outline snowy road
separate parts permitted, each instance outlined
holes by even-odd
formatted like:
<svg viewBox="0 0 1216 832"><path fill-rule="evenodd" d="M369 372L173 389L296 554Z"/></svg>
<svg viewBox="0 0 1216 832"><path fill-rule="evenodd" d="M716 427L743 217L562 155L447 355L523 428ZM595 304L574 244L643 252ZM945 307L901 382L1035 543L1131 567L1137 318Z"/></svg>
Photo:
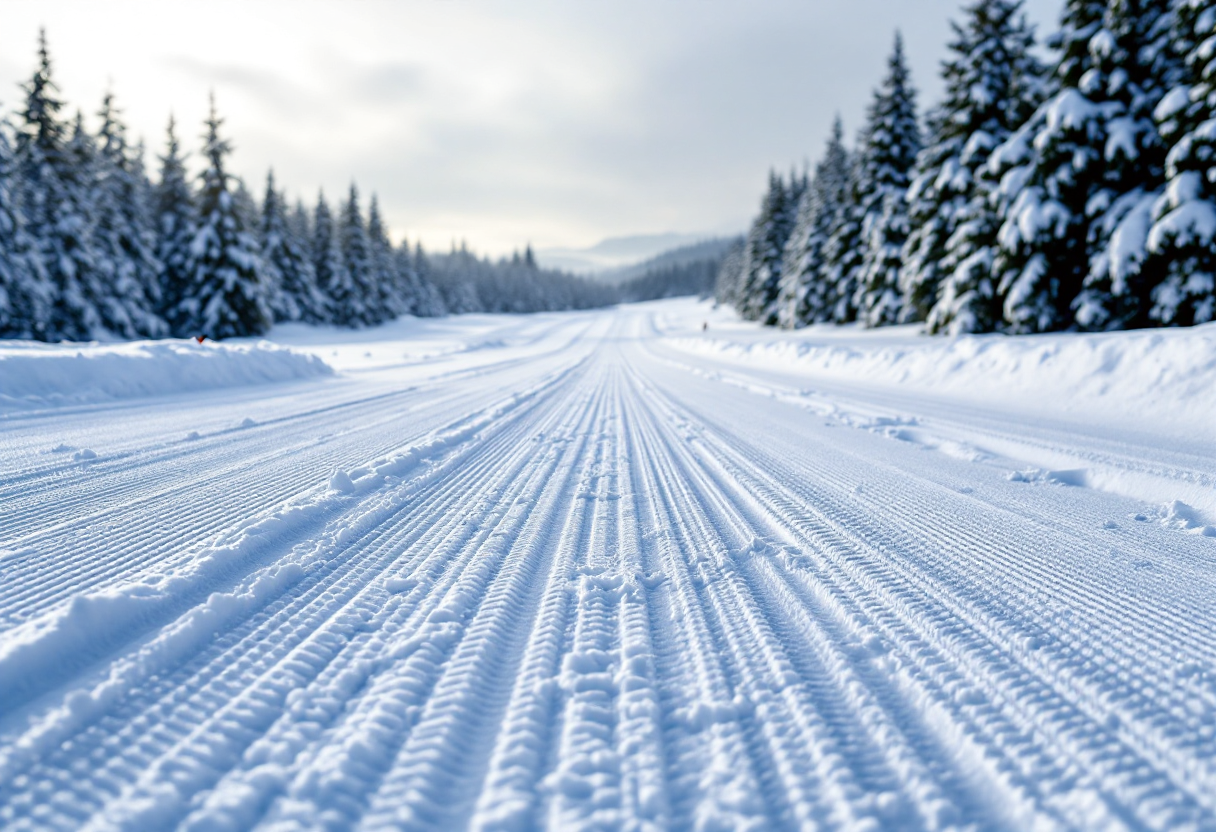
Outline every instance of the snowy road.
<svg viewBox="0 0 1216 832"><path fill-rule="evenodd" d="M1216 545L1210 512L1216 487L1216 437L1111 419L1027 412L895 385L812 378L792 364L766 366L696 349L702 310L683 301L583 314L482 319L464 340L353 341L320 354L342 372L336 378L13 413L0 422L0 827L7 830L570 829L1216 829Z"/></svg>

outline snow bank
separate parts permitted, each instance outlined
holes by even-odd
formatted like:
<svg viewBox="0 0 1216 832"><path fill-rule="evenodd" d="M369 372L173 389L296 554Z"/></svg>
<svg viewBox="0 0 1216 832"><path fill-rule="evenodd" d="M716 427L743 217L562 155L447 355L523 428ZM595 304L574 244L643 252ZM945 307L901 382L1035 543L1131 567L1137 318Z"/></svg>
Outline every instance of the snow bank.
<svg viewBox="0 0 1216 832"><path fill-rule="evenodd" d="M1167 423L1196 429L1216 439L1216 324L1200 327L1093 334L1060 334L1029 336L965 336L951 339L922 337L891 338L869 337L867 332L834 330L819 337L812 331L748 341L747 336L722 338L670 337L667 342L684 351L809 375L877 385L894 385L988 402L1003 402L1023 410L1105 416L1123 422Z"/></svg>
<svg viewBox="0 0 1216 832"><path fill-rule="evenodd" d="M0 342L0 410L93 403L100 401L304 379L333 374L332 368L319 358L265 342L235 344L171 340L167 341L143 341L114 344L45 344L26 342Z"/></svg>

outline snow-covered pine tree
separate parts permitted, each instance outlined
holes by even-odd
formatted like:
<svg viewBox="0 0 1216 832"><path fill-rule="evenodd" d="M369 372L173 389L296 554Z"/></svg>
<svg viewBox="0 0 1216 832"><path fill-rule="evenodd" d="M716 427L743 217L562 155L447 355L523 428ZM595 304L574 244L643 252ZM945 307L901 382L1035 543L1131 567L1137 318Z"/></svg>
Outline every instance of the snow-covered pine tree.
<svg viewBox="0 0 1216 832"><path fill-rule="evenodd" d="M260 209L256 200L241 178L233 176L232 178L235 183L232 196L234 209L243 228L251 231L258 228L260 224Z"/></svg>
<svg viewBox="0 0 1216 832"><path fill-rule="evenodd" d="M44 332L38 328L49 321L52 298L51 286L33 249L33 245L25 229L25 222L18 204L12 145L9 140L9 123L0 118L0 338L45 339Z"/></svg>
<svg viewBox="0 0 1216 832"><path fill-rule="evenodd" d="M17 198L32 246L31 256L37 259L47 280L52 300L47 319L32 322L33 337L49 340L84 340L107 336L94 301L97 296L91 240L92 226L88 204L89 194L87 176L91 175L93 147L78 117L76 130L69 136L67 127L58 117L63 105L57 97L44 30L39 37L39 66L25 87L26 100L17 129L14 171L18 188Z"/></svg>
<svg viewBox="0 0 1216 832"><path fill-rule="evenodd" d="M190 247L186 268L188 280L183 297L170 312L169 319L174 332L181 336L202 335L215 339L262 334L270 329L272 318L267 303L258 243L252 229L246 226L234 198L233 177L225 170L225 160L231 149L230 143L220 137L221 120L217 115L212 95L203 151L207 166L202 174L199 198L199 225Z"/></svg>
<svg viewBox="0 0 1216 832"><path fill-rule="evenodd" d="M100 308L110 299L98 267L95 246L94 190L97 162L96 144L84 125L82 114L77 110L69 139L64 147L63 166L54 179L60 187L54 202L54 223L50 247L43 249L43 260L55 280L56 292L52 315L52 327L63 340L108 340L119 334L108 330L107 322L113 323L113 309L109 307L105 318Z"/></svg>
<svg viewBox="0 0 1216 832"><path fill-rule="evenodd" d="M276 321L303 321L314 323L326 320L325 299L316 286L313 263L307 252L307 215L302 205L298 205L294 214L289 215L285 198L275 187L273 171L267 175L266 193L262 205L261 229L262 258L266 268L273 274L270 279L276 290L271 297L270 305ZM293 228L293 224L303 224L301 229Z"/></svg>
<svg viewBox="0 0 1216 832"><path fill-rule="evenodd" d="M370 250L366 227L358 201L357 187L352 183L347 201L344 203L338 223L338 236L343 262L351 283L351 293L339 304L345 308L336 313L350 326L364 326L380 322L385 318L379 306L379 292L373 281Z"/></svg>
<svg viewBox="0 0 1216 832"><path fill-rule="evenodd" d="M862 221L865 215L867 188L863 175L862 160L866 139L864 133L859 138L856 149L849 155L849 167L847 184L844 195L831 221L827 241L824 246L821 270L816 282L820 296L814 303L826 310L820 320L827 322L848 323L856 321L858 310L856 305L865 242L862 232Z"/></svg>
<svg viewBox="0 0 1216 832"><path fill-rule="evenodd" d="M121 121L111 93L106 92L99 115L101 122L95 164L93 168L90 208L94 222L93 243L98 284L102 291L96 305L107 331L125 338L162 337L167 334L167 326L155 311L159 303L161 266L156 257L156 238L149 203L149 191L143 171L142 161L127 145L125 126Z"/></svg>
<svg viewBox="0 0 1216 832"><path fill-rule="evenodd" d="M293 292L301 313L301 320L308 323L324 323L332 320L329 300L319 281L312 253L313 238L312 217L302 200L297 200L295 206L287 216L284 231L287 248L298 253L299 269L295 272L285 272L286 288ZM299 278L299 285L291 282L295 277ZM286 200L280 199L284 206Z"/></svg>
<svg viewBox="0 0 1216 832"><path fill-rule="evenodd" d="M419 307L420 295L418 279L413 263L412 250L408 240L402 240L401 244L392 248L391 254L391 265L394 276L395 284L398 288L398 303L401 309L401 314L408 314L420 316Z"/></svg>
<svg viewBox="0 0 1216 832"><path fill-rule="evenodd" d="M311 253L318 286L325 296L329 313L328 322L347 327L356 326L360 323L349 316L355 289L342 256L338 234L332 213L322 191L319 195L313 219Z"/></svg>
<svg viewBox="0 0 1216 832"><path fill-rule="evenodd" d="M374 193L370 199L367 227L370 284L376 292L376 305L382 320L394 318L410 311L408 279L408 275L400 273L396 267L393 247L380 214L377 197Z"/></svg>
<svg viewBox="0 0 1216 832"><path fill-rule="evenodd" d="M1043 68L1033 54L1034 36L1022 10L1022 0L975 0L963 8L963 22L951 21L953 35L942 71L946 97L929 117L928 143L919 156L909 195L910 236L904 248L900 284L903 301L901 321L929 321L932 331L973 331L993 329L1001 316L990 272L998 218L989 196L997 183L984 175L991 151L1030 117L1040 102Z"/></svg>
<svg viewBox="0 0 1216 832"><path fill-rule="evenodd" d="M813 177L800 201L794 227L784 249L778 304L779 325L788 328L801 327L813 322L826 320L830 313L824 276L824 257L834 218L847 198L851 160L843 142L843 127L841 119L837 116L823 157L817 164Z"/></svg>
<svg viewBox="0 0 1216 832"><path fill-rule="evenodd" d="M148 172L147 163L147 148L144 140L141 136L131 149L129 158L131 174L131 181L135 190L134 200L140 214L136 223L142 230L144 240L149 249L151 258L156 265L155 271L145 276L151 280L151 284L145 287L145 295L153 305L152 310L161 324L163 337L168 335L168 325L159 314L163 301L161 291L163 271L163 265L157 257L158 245L155 188Z"/></svg>
<svg viewBox="0 0 1216 832"><path fill-rule="evenodd" d="M860 283L857 304L859 314L868 327L896 323L900 314L899 275L902 259L902 249L908 235L909 227L906 195L913 166L920 148L920 133L916 110L915 94L904 57L901 35L897 31L887 74L871 105L865 134L867 140L860 162L862 180L865 184L861 233L865 242L859 276Z"/></svg>
<svg viewBox="0 0 1216 832"><path fill-rule="evenodd" d="M261 216L257 226L262 264L262 277L265 289L266 302L275 323L301 320L301 313L294 295L285 291L283 271L280 263L284 245L286 219L284 209L274 183L273 170L267 173L266 191L262 204Z"/></svg>
<svg viewBox="0 0 1216 832"><path fill-rule="evenodd" d="M806 178L792 175L788 185L778 173L770 172L768 189L762 201L760 214L753 222L745 243L742 276L736 307L743 318L774 325L777 321L777 304L783 252L785 244L793 227L799 200L806 186Z"/></svg>
<svg viewBox="0 0 1216 832"><path fill-rule="evenodd" d="M739 290L741 286L744 263L744 256L745 240L740 240L727 251L719 268L715 279L714 292L714 297L716 304L737 307Z"/></svg>
<svg viewBox="0 0 1216 832"><path fill-rule="evenodd" d="M438 317L448 314L451 310L446 306L443 295L433 280L431 267L421 242L416 242L412 257L409 257L410 265L418 292L418 299L413 314L422 317ZM409 255L409 249L403 242L401 250L404 255Z"/></svg>
<svg viewBox="0 0 1216 832"><path fill-rule="evenodd" d="M1171 41L1172 4L1163 0L1110 0L1102 28L1091 40L1090 48L1095 64L1081 84L1088 97L1101 105L1105 138L1102 181L1087 205L1091 218L1091 263L1084 289L1073 305L1078 325L1091 329L1138 327L1150 325L1151 289L1141 268L1147 253L1147 239L1153 211L1165 185L1166 145L1152 116L1167 91L1179 84L1185 71L1185 63Z"/></svg>
<svg viewBox="0 0 1216 832"><path fill-rule="evenodd" d="M1143 177L1134 170L1152 158L1142 153L1153 141L1131 110L1131 101L1153 96L1145 80L1164 69L1152 47L1161 15L1168 11L1166 0L1112 0L1109 4L1088 0L1068 0L1060 35L1053 41L1062 52L1053 80L1056 91L1031 119L993 153L989 168L1001 177L1001 197L1005 206L994 270L999 277L1004 319L1013 332L1031 332L1064 329L1074 325L1074 308L1081 304L1080 319L1085 325L1102 327L1101 302L1079 296L1096 264L1100 273L1115 229L1135 198L1121 198L1143 185Z"/></svg>
<svg viewBox="0 0 1216 832"><path fill-rule="evenodd" d="M1148 256L1142 268L1143 284L1150 287L1150 320L1166 325L1191 325L1216 320L1216 9L1209 0L1181 0L1177 8L1176 41L1184 50L1187 72L1183 81L1160 102L1156 114L1162 137L1171 144L1166 160L1167 186L1155 209L1147 242Z"/></svg>
<svg viewBox="0 0 1216 832"><path fill-rule="evenodd" d="M197 231L197 215L193 192L188 181L184 158L175 131L175 119L170 115L167 131L165 155L160 157L161 164L159 179L153 190L154 208L154 220L157 236L157 256L161 266L160 285L160 313L165 316L185 298L189 279L188 268L191 244Z"/></svg>
<svg viewBox="0 0 1216 832"><path fill-rule="evenodd" d="M463 314L489 311L486 304L478 294L475 270L477 265L476 260L463 242L457 247L454 240L451 251L447 257L439 261L441 265L432 265L419 248L417 259L433 280L443 299L445 309L454 314Z"/></svg>

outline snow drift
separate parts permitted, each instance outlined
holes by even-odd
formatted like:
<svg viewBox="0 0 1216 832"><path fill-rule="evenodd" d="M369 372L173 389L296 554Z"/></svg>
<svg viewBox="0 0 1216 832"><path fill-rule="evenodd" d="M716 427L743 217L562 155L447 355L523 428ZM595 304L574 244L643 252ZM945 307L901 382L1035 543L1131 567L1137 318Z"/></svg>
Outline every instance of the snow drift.
<svg viewBox="0 0 1216 832"><path fill-rule="evenodd" d="M264 342L238 345L174 340L170 341L142 341L117 344L45 344L26 342L7 342L0 346L0 411L60 405L86 404L101 401L305 379L333 374L333 370L320 358Z"/></svg>
<svg viewBox="0 0 1216 832"><path fill-rule="evenodd" d="M1216 435L1212 414L1216 413L1216 324L1187 328L1131 331L1093 334L1064 334L1021 336L981 335L948 339L876 337L868 344L862 332L852 329L818 333L813 329L766 339L673 337L667 342L683 351L855 383L898 386L978 401L1005 402L1015 409L1103 416L1119 421L1166 423L1198 431L1209 438ZM840 336L846 332L852 335L846 343Z"/></svg>

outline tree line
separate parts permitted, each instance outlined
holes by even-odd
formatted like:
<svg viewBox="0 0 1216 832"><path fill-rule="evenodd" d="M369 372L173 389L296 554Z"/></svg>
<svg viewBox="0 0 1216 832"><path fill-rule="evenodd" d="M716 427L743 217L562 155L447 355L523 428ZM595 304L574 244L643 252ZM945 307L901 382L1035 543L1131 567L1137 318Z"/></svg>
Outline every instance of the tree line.
<svg viewBox="0 0 1216 832"><path fill-rule="evenodd" d="M882 84L874 93L855 147L847 147L839 117L812 172L770 175L766 194L741 250L725 260L717 276L716 296L749 319L790 328L825 322L883 325L918 322L934 333L1096 330L1200 324L1216 319L1216 7L1208 0L1066 0L1057 31L1047 41L1053 60L1041 61L1020 0L975 0L962 8L942 68L945 98L921 120L898 33Z"/></svg>
<svg viewBox="0 0 1216 832"><path fill-rule="evenodd" d="M537 266L531 250L494 262L473 257L463 245L447 256L429 257L420 245L392 244L374 194L364 210L356 185L334 206L320 193L313 209L287 199L270 172L260 201L226 168L232 149L212 100L203 135L201 176L191 177L172 116L155 180L146 172L143 142L131 143L112 94L106 93L99 112L100 129L91 133L79 112L68 120L55 82L44 32L40 35L37 70L23 87L24 105L13 119L0 120L0 337L47 341L205 336L213 339L263 334L276 322L295 321L351 327L371 326L404 314L435 316L449 312L500 311L526 312L607 305L619 299L613 289Z"/></svg>

